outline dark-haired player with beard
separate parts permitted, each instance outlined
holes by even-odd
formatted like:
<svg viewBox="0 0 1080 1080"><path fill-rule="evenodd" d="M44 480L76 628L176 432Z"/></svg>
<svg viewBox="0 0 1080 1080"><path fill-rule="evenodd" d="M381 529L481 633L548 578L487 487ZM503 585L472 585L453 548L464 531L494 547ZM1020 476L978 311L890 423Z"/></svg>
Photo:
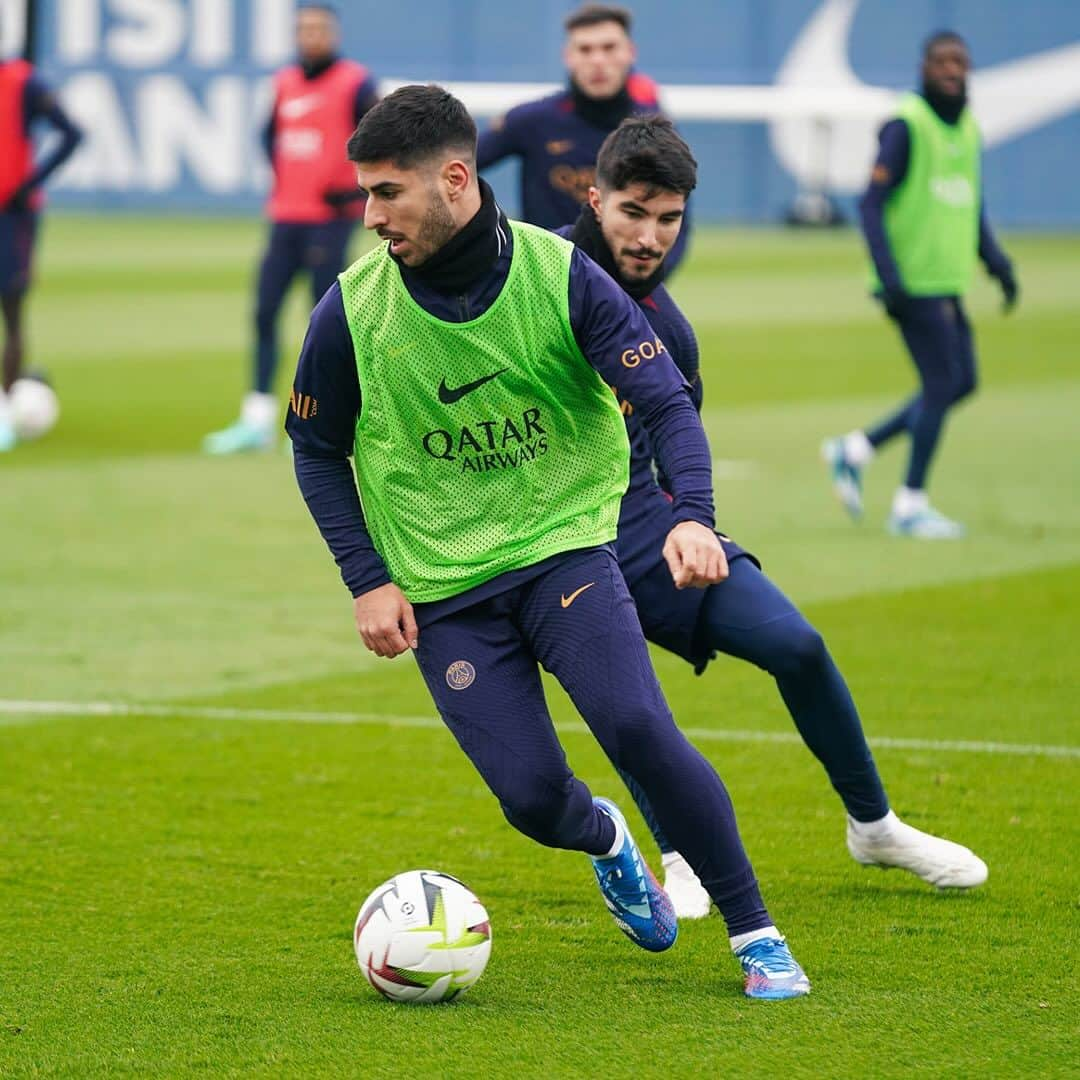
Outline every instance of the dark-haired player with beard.
<svg viewBox="0 0 1080 1080"><path fill-rule="evenodd" d="M340 24L337 8L331 3L306 0L297 7L296 24L297 61L276 73L273 109L263 133L263 145L272 167L273 183L266 210L271 223L268 244L258 271L255 310L255 343L250 388L243 399L239 418L229 426L204 438L204 451L217 456L271 448L279 436L280 407L273 390L278 363L277 319L290 286L298 274L309 275L313 306L344 267L349 239L364 207L355 186L354 169L345 156L345 144L361 117L378 99L375 78L364 66L340 56Z"/></svg>
<svg viewBox="0 0 1080 1080"><path fill-rule="evenodd" d="M553 95L514 107L479 136L478 165L482 170L507 158L520 159L521 215L524 220L553 230L573 222L594 180L596 156L603 139L630 115L656 114L659 110L659 90L651 78L633 71L637 51L631 37L632 15L625 7L589 3L568 15L563 23L566 34L563 56L568 75L568 88ZM678 240L667 261L670 274L685 254L689 223L685 217Z"/></svg>
<svg viewBox="0 0 1080 1080"><path fill-rule="evenodd" d="M665 570L662 550L673 519L673 504L663 488L665 463L656 460L650 434L617 379L615 387L631 438L631 480L621 506L616 551L647 639L687 659L700 674L717 652L747 660L772 675L801 736L824 767L847 812L847 846L859 863L905 868L936 887L973 887L987 879L986 865L965 847L926 834L902 822L891 809L849 691L820 635L761 570L758 561L726 536L720 536L727 566L726 579L703 590L680 590ZM666 256L674 242L687 196L696 184L696 161L668 120L656 117L626 120L603 144L597 163L597 183L573 228L560 230L610 274L638 306L688 382L698 409L702 400L698 344L692 328L663 285ZM709 912L709 897L661 827L633 777L623 774L660 846L666 871L665 886L680 917L701 917ZM643 350L623 361L632 369L652 350ZM768 936L757 948L772 949Z"/></svg>
<svg viewBox="0 0 1080 1080"><path fill-rule="evenodd" d="M670 901L648 869L617 805L592 793L571 771L547 710L539 666L559 680L607 755L647 793L656 817L687 858L723 915L751 997L769 1000L803 996L811 987L766 910L724 786L707 760L677 730L657 682L634 607L612 550L630 457L625 423L609 385L619 383L671 484L662 557L678 588L701 588L720 579L725 555L713 527L710 452L688 388L642 312L590 258L550 231L507 219L476 172L476 128L461 102L438 86L408 86L394 92L364 116L348 146L359 186L367 195L364 223L385 241L343 272L316 307L299 361L287 423L299 486L353 596L356 626L369 650L388 658L411 651L443 719L516 828L541 844L589 854L602 895L619 928L640 946L657 952L673 945L677 927Z"/></svg>
<svg viewBox="0 0 1080 1080"><path fill-rule="evenodd" d="M898 117L885 124L880 134L880 148L860 210L863 230L873 265L873 288L889 317L896 322L922 383L916 395L879 423L824 442L823 455L830 466L835 493L854 519L862 517L862 473L879 448L903 432L910 436L911 444L904 482L895 495L887 528L894 534L925 539L955 539L964 536L964 528L929 505L926 480L949 410L975 391L977 379L973 335L962 301L971 284L977 256L1003 289L1005 312L1017 302L1018 288L1011 262L998 245L989 224L980 179L980 136L967 101L967 78L972 62L962 37L948 30L930 36L923 49L921 92L908 94L901 101Z"/></svg>

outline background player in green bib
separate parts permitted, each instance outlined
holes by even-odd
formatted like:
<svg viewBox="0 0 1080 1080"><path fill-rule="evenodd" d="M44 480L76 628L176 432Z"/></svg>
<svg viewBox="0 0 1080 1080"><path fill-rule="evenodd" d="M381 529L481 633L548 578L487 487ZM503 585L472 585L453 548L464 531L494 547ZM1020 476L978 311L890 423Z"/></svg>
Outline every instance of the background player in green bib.
<svg viewBox="0 0 1080 1080"><path fill-rule="evenodd" d="M767 912L737 830L729 798L716 772L676 728L653 671L643 633L612 547L629 469L629 442L612 384L637 411L673 493L664 557L677 588L708 586L727 574L726 559L713 525L710 452L686 382L642 313L602 269L567 241L535 226L509 222L476 174L476 129L462 103L437 86L398 89L364 116L348 146L366 202L365 225L386 241L343 273L315 309L300 358L287 422L298 483L354 597L356 625L368 649L388 658L412 650L440 714L516 828L542 844L589 853L607 907L622 931L643 948L659 952L674 943L677 924L670 900L647 868L615 803L594 797L570 769L546 708L539 672L541 665L562 684L610 759L644 790L658 818L722 912L749 997L775 999L802 996L810 985ZM360 493L347 460L353 454Z"/></svg>
<svg viewBox="0 0 1080 1080"><path fill-rule="evenodd" d="M882 128L878 157L859 211L873 266L873 287L889 316L896 321L918 371L921 384L918 394L878 424L826 442L822 452L832 471L834 490L854 518L862 516L861 473L879 447L904 431L911 435L911 449L905 479L894 498L889 527L893 533L928 539L951 539L963 536L964 528L930 506L926 491L926 478L950 408L975 391L976 362L971 329L961 301L971 284L977 256L1003 288L1006 311L1016 303L1018 290L1010 261L996 243L986 215L980 176L980 140L976 123L967 104L966 81L971 62L965 42L954 32L934 34L924 46L921 93L903 97L898 116Z"/></svg>

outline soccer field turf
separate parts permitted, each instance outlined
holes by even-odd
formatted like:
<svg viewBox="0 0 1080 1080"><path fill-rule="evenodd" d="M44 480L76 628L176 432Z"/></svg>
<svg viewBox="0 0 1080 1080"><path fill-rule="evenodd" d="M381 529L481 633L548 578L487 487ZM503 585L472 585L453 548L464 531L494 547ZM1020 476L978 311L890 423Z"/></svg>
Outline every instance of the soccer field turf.
<svg viewBox="0 0 1080 1080"><path fill-rule="evenodd" d="M658 957L634 948L610 922L583 856L543 849L515 833L435 715L412 661L369 658L354 635L348 598L297 493L286 453L217 461L199 455L200 437L232 419L246 375L251 278L262 233L252 222L53 217L47 224L31 328L34 363L51 373L64 407L55 433L0 460L0 1076L211 1073L313 1076L716 1076L731 1072L816 1076L1076 1076L1079 711L1075 653L1080 592L1080 238L1009 237L1024 292L1018 313L1003 319L989 283L971 297L984 374L980 394L951 420L932 481L935 501L970 527L969 540L939 545L892 540L881 527L903 462L898 446L870 468L866 524L853 528L832 500L817 452L820 439L874 418L913 385L897 336L865 297L857 236L704 230L673 288L700 333L720 525L755 553L822 631L852 687L897 813L913 824L971 845L991 866L988 885L968 895L940 895L909 876L860 868L845 852L843 811L763 673L728 659L699 679L670 655L654 654L674 712L727 781L768 905L814 984L810 998L778 1005L745 1001L720 918L683 925L675 949ZM463 1000L447 1007L393 1007L369 990L352 959L351 924L366 893L392 873L427 865L463 878L489 907L495 945L487 974ZM573 768L598 792L631 802L559 690L550 695ZM304 296L295 295L286 324L283 389L304 324Z"/></svg>

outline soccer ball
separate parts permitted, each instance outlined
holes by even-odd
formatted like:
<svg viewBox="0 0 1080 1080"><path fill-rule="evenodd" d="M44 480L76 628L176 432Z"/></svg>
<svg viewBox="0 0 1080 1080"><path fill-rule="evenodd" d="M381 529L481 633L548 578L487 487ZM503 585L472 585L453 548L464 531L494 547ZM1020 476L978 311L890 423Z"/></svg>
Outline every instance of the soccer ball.
<svg viewBox="0 0 1080 1080"><path fill-rule="evenodd" d="M354 944L357 961L366 979L377 991L397 1002L441 1002L456 999L479 979L488 961L491 948L491 931L487 912L475 895L460 880L433 870L413 870L395 876L374 890L361 907L355 924Z"/></svg>
<svg viewBox="0 0 1080 1080"><path fill-rule="evenodd" d="M9 400L16 437L23 441L35 439L45 435L56 423L60 410L58 397L44 377L37 375L27 375L15 381L9 393Z"/></svg>

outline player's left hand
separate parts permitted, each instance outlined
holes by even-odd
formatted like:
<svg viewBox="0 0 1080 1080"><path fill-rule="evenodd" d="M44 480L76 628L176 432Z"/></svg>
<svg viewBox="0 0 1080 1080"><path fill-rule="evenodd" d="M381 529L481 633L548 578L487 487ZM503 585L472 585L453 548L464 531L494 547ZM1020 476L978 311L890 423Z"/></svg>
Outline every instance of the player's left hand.
<svg viewBox="0 0 1080 1080"><path fill-rule="evenodd" d="M1019 287L1011 268L997 276L1003 295L1002 311L1007 314L1015 308L1019 298Z"/></svg>
<svg viewBox="0 0 1080 1080"><path fill-rule="evenodd" d="M719 539L713 531L700 523L692 521L682 521L669 532L663 550L663 555L668 565L677 590L689 587L703 588L727 579L729 571L725 553Z"/></svg>

